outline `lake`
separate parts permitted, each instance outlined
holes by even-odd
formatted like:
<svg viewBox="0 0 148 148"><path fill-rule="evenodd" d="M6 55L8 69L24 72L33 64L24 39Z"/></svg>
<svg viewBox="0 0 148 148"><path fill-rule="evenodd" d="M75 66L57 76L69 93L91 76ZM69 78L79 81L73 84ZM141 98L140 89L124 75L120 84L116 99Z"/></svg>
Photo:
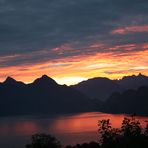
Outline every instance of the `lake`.
<svg viewBox="0 0 148 148"><path fill-rule="evenodd" d="M97 141L98 139L98 120L106 119L110 119L113 127L117 128L121 126L122 121L125 116L126 115L118 115L108 114L97 112L87 112L89 113L72 114L68 115L46 116L29 116L5 117L1 117L0 120L0 147L5 148L25 148L25 144L26 144L30 143L31 135L37 133L45 133L50 134L54 136L60 140L63 145L73 144L86 142L93 141ZM136 119L140 120L142 124L142 126L145 126L145 121L148 120L148 117L142 117L138 116L140 117L136 117Z"/></svg>

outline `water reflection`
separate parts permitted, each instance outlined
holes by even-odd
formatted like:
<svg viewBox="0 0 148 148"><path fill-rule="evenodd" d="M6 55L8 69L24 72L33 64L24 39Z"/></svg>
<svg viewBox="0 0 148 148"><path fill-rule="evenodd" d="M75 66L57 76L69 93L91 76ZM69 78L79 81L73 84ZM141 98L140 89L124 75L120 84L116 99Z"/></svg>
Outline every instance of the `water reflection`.
<svg viewBox="0 0 148 148"><path fill-rule="evenodd" d="M97 129L98 131L98 120L106 119L110 119L112 124L112 127L119 128L123 119L126 115L119 115L107 114L95 112L91 113L85 113L72 115L51 117L22 117L4 118L0 118L0 147L7 148L14 147L12 148L17 148L24 147L24 145L29 142L28 141L32 134L44 132L49 133L55 136L64 144L72 144L91 141L93 140L97 140L98 138ZM143 128L145 126L145 122L148 118L146 117L136 117L142 124Z"/></svg>

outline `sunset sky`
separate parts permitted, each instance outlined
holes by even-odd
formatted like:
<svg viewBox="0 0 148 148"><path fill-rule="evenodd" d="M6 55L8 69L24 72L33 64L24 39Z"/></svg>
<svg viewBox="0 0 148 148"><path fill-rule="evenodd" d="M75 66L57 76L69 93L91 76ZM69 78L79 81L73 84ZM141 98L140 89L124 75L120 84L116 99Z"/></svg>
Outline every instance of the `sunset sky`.
<svg viewBox="0 0 148 148"><path fill-rule="evenodd" d="M129 75L141 73L147 75L148 75L148 0L22 0L0 0L0 81L4 81L8 75L18 80L29 83L41 75L46 74L54 79L61 84L74 84L92 77L107 77L113 79L118 79L125 75Z"/></svg>

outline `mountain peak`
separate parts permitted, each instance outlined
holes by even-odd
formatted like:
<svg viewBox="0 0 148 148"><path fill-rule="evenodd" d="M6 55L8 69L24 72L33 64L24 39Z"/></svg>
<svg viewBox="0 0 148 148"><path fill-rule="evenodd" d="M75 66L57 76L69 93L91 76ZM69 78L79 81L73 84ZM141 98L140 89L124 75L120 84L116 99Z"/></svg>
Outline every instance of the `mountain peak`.
<svg viewBox="0 0 148 148"><path fill-rule="evenodd" d="M55 85L56 84L57 86L57 83L55 82L56 81L46 75L42 75L41 77L36 79L33 83L35 84L46 85L52 85L50 84Z"/></svg>
<svg viewBox="0 0 148 148"><path fill-rule="evenodd" d="M143 76L142 73L139 73L138 76Z"/></svg>
<svg viewBox="0 0 148 148"><path fill-rule="evenodd" d="M17 82L16 80L9 76L8 76L4 82L6 84L13 84Z"/></svg>
<svg viewBox="0 0 148 148"><path fill-rule="evenodd" d="M41 79L52 79L46 75L42 75Z"/></svg>
<svg viewBox="0 0 148 148"><path fill-rule="evenodd" d="M13 78L9 76L8 76L4 82L2 84L10 86L9 85L11 86L12 85L18 86L22 86L25 85L23 82L19 81L17 81Z"/></svg>
<svg viewBox="0 0 148 148"><path fill-rule="evenodd" d="M146 76L141 73L140 73L136 76L139 77L148 77Z"/></svg>

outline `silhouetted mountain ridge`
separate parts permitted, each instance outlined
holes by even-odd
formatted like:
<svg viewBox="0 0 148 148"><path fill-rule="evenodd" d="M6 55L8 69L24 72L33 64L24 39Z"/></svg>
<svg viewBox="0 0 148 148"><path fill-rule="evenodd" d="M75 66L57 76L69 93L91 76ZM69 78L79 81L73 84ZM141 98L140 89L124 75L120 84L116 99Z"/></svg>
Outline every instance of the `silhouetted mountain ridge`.
<svg viewBox="0 0 148 148"><path fill-rule="evenodd" d="M148 86L148 77L144 75L143 76L140 72L139 75L126 76L121 79L116 81L116 82L124 88L124 90L127 89L136 89L140 87L141 86L145 86L143 85Z"/></svg>
<svg viewBox="0 0 148 148"><path fill-rule="evenodd" d="M55 85L59 85L55 82L57 81L55 81L51 78L46 75L44 75L40 78L38 78L32 83L30 84L37 85L52 85L50 86Z"/></svg>
<svg viewBox="0 0 148 148"><path fill-rule="evenodd" d="M20 85L25 85L23 82L17 81L11 77L7 77L5 81L2 83L0 83L0 84L5 85L17 85L15 86Z"/></svg>
<svg viewBox="0 0 148 148"><path fill-rule="evenodd" d="M27 84L21 83L23 82L18 82L12 78L8 78L1 84L0 85L0 115L7 115L26 114L41 114L66 113L77 112L88 111L93 110L95 106L89 98L84 95L80 92L69 87L65 85L59 85L52 79L45 75L44 75L40 78L36 79L33 83Z"/></svg>
<svg viewBox="0 0 148 148"><path fill-rule="evenodd" d="M132 89L126 91L122 93L113 93L108 99L105 103L103 107L102 106L103 111L111 113L125 113L129 114L133 113L140 114L148 115L148 86L142 86L136 90L132 90Z"/></svg>
<svg viewBox="0 0 148 148"><path fill-rule="evenodd" d="M115 92L124 92L125 90L132 89L136 89L141 86L148 86L148 77L141 74L138 75L126 76L119 80L112 80L107 78L101 77L100 77L89 79L86 81L81 82L78 84L71 86L71 87L76 89L83 93L87 96L93 99L95 99L94 98L99 100L106 101L111 94Z"/></svg>
<svg viewBox="0 0 148 148"><path fill-rule="evenodd" d="M99 111L113 113L131 113L144 114L148 114L148 108L147 110L148 102L148 77L141 74L137 76L133 75L134 76L126 76L119 80L111 80L107 78L102 78L102 77L90 79L86 81L82 82L77 85L73 86L59 85L51 78L46 75L44 75L33 82L29 84L25 84L22 82L17 81L9 76L3 83L0 83L0 115L5 115L42 114L68 113L84 112L89 111ZM107 99L103 102L98 99ZM142 87L138 86L145 85Z"/></svg>
<svg viewBox="0 0 148 148"><path fill-rule="evenodd" d="M107 99L110 95L111 94L115 91L120 91L121 89L121 87L115 82L107 78L101 77L97 77L99 78L93 78L86 81L81 82L78 84L74 86L71 86L74 88L78 90L83 93L89 97L93 99L98 99L103 101Z"/></svg>

